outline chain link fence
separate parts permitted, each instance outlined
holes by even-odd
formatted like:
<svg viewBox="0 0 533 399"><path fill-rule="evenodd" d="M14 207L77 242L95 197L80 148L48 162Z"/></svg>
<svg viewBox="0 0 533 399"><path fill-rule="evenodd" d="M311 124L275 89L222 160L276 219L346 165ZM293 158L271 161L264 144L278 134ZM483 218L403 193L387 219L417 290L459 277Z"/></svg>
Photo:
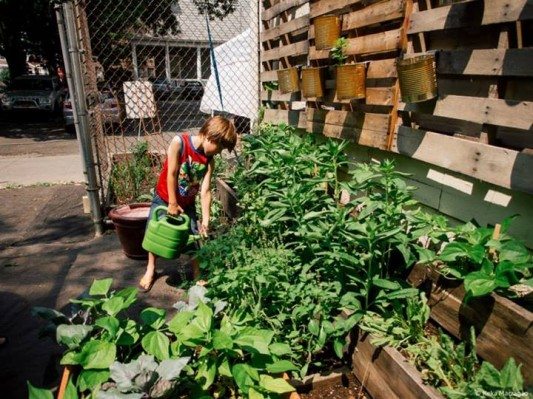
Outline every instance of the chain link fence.
<svg viewBox="0 0 533 399"><path fill-rule="evenodd" d="M82 90L72 90L65 107L72 109L71 123L82 129L84 117L91 148L87 156L94 160L100 204L105 209L111 205L136 201L153 186L172 136L184 131L196 133L210 115L222 113L232 115L239 130L245 134L257 112L259 101L258 51L259 5L256 0L88 0L84 1L70 0L57 7L59 28L64 30L66 43L63 49L66 63L71 62L71 69L77 68L74 58L79 56L81 81L77 81L75 70L70 75L69 86L83 85ZM69 22L74 29L68 31Z"/></svg>

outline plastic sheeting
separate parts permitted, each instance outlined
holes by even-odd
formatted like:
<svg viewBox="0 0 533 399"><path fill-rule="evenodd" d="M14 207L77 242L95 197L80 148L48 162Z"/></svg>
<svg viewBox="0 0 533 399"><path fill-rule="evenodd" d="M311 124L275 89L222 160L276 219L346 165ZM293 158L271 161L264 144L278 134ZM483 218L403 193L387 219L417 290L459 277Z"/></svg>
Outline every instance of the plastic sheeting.
<svg viewBox="0 0 533 399"><path fill-rule="evenodd" d="M213 65L211 65L211 75L208 80L201 102L200 110L205 113L210 113L214 111L221 111L253 119L257 116L259 100L258 95L259 78L258 73L258 57L257 38L250 28L214 49L221 88L223 108L221 104Z"/></svg>

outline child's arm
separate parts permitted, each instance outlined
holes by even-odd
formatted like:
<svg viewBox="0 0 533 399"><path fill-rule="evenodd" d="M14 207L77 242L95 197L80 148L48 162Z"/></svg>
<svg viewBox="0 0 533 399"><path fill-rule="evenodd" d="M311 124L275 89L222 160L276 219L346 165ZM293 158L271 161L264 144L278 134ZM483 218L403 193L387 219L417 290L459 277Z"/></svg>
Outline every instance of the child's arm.
<svg viewBox="0 0 533 399"><path fill-rule="evenodd" d="M179 160L178 155L181 150L181 140L178 136L174 137L169 146L167 152L168 165L167 178L167 190L169 199L168 210L168 214L173 215L183 213L183 209L178 205L177 200L176 194L177 188L177 176L179 169Z"/></svg>
<svg viewBox="0 0 533 399"><path fill-rule="evenodd" d="M203 179L201 186L201 193L200 195L202 211L202 217L201 224L199 227L200 234L206 236L208 231L209 225L210 215L210 211L212 199L212 195L210 187L211 180L213 173L215 165L214 159L211 159L208 165L207 171Z"/></svg>

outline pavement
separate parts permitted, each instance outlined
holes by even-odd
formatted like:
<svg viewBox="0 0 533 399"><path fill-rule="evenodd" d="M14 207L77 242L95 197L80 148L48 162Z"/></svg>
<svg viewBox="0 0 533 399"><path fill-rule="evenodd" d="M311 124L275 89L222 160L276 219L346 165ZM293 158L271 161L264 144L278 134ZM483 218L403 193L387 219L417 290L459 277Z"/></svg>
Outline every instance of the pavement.
<svg viewBox="0 0 533 399"><path fill-rule="evenodd" d="M0 347L0 397L7 399L27 398L26 381L30 381L34 386L51 388L58 385L61 373L58 363L62 350L55 342L48 338L40 339L38 334L43 323L31 315L31 307L36 306L51 307L67 313L70 311L69 300L80 296L90 285L94 279L113 278L115 289L135 286L144 272L145 261L128 259L123 253L115 232L110 230L100 237L94 237L94 230L89 216L83 213L82 196L85 192L84 185L69 184L67 185L39 186L4 189L0 190L0 336L7 337L8 342ZM151 306L163 308L170 312L174 303L182 297L183 291L177 287L180 276L187 272L186 258L178 261L163 261L158 264L158 271L164 275L158 279L149 293L139 293L136 308Z"/></svg>

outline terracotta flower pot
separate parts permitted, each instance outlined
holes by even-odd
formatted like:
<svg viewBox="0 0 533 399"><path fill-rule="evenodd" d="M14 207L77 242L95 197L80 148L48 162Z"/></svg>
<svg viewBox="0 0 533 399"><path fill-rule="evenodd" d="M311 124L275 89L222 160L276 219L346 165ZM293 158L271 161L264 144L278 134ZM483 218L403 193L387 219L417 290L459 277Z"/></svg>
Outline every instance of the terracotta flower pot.
<svg viewBox="0 0 533 399"><path fill-rule="evenodd" d="M302 77L301 88L303 97L310 98L318 98L323 97L323 86L321 72L321 68L302 68Z"/></svg>
<svg viewBox="0 0 533 399"><path fill-rule="evenodd" d="M408 103L413 103L425 101L433 98L437 96L437 88L435 64L435 54L426 54L419 56L401 60L397 60L397 68L399 79L402 101Z"/></svg>
<svg viewBox="0 0 533 399"><path fill-rule="evenodd" d="M135 259L147 259L147 253L142 247L142 243L147 222L150 207L151 203L133 203L135 204L123 205L112 209L109 213L110 220L112 220L124 253L128 258Z"/></svg>
<svg viewBox="0 0 533 399"><path fill-rule="evenodd" d="M324 15L314 19L315 37L315 46L317 50L321 50L328 49L334 46L335 42L340 36L341 31L341 27L340 18L336 16L330 15Z"/></svg>
<svg viewBox="0 0 533 399"><path fill-rule="evenodd" d="M356 64L346 64L337 66L336 71L336 92L338 100L366 98L366 66L362 63L358 63Z"/></svg>

